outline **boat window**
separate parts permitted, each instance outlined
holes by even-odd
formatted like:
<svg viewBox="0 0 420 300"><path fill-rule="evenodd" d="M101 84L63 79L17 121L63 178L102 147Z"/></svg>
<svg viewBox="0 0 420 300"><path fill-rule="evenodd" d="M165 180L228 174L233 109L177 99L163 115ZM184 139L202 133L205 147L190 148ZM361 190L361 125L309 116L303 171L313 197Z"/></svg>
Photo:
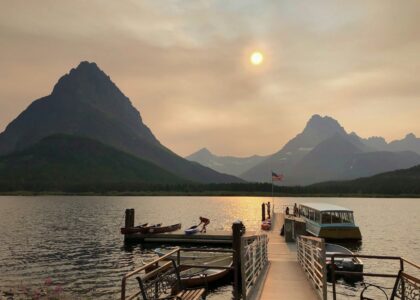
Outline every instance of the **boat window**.
<svg viewBox="0 0 420 300"><path fill-rule="evenodd" d="M321 213L318 211L316 211L315 216L315 222L320 223L321 223Z"/></svg>
<svg viewBox="0 0 420 300"><path fill-rule="evenodd" d="M331 222L331 216L330 212L323 212L321 216L322 216L322 224L330 224Z"/></svg>
<svg viewBox="0 0 420 300"><path fill-rule="evenodd" d="M335 212L331 212L332 219L332 223L336 224L337 223L341 223L341 219L340 212L336 212L338 211Z"/></svg>
<svg viewBox="0 0 420 300"><path fill-rule="evenodd" d="M352 212L342 212L342 217L343 223L352 223L350 224L354 223L353 216Z"/></svg>

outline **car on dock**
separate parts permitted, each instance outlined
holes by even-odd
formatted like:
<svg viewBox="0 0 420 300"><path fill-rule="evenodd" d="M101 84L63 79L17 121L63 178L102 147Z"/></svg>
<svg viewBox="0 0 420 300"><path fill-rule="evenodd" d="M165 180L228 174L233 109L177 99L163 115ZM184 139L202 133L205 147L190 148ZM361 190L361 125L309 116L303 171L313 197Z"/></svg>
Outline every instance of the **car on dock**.
<svg viewBox="0 0 420 300"><path fill-rule="evenodd" d="M313 236L324 238L328 240L361 240L362 236L359 227L355 225L353 211L347 208L331 204L323 203L307 203L303 204L300 204L298 210L299 216L305 220L306 226L306 231Z"/></svg>

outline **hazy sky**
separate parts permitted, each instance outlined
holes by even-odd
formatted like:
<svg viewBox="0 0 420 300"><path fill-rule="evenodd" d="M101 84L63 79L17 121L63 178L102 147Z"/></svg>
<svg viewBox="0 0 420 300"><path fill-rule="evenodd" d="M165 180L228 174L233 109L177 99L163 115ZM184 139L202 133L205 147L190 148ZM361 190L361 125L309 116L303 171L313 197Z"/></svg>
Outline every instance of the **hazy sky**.
<svg viewBox="0 0 420 300"><path fill-rule="evenodd" d="M410 131L420 136L420 0L391 1L383 0L314 1L286 0L223 0L211 1L188 0L113 1L102 0L40 1L0 0L0 131L35 99L50 93L57 79L83 60L95 61L114 81L140 111L143 119L162 143L181 155L186 155L204 146L217 154L244 155L272 153L280 149L285 142L300 132L311 115L317 113L334 117L349 131L354 131L364 137L380 135L390 140L402 137ZM266 57L261 66L251 66L248 59L253 50L260 50Z"/></svg>

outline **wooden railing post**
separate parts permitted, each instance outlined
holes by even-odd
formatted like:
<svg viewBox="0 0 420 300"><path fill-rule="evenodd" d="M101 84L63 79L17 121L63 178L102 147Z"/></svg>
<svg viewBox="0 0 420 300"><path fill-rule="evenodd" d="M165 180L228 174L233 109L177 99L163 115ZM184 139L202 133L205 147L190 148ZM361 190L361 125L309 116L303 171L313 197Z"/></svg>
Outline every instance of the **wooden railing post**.
<svg viewBox="0 0 420 300"><path fill-rule="evenodd" d="M232 225L232 239L233 237L232 247L234 251L233 256L234 278L233 294L233 298L236 300L240 299L240 283L239 285L240 280L239 275L240 277L241 260L240 258L241 254L241 237L244 231L244 226L242 222L238 220L239 221L235 221Z"/></svg>

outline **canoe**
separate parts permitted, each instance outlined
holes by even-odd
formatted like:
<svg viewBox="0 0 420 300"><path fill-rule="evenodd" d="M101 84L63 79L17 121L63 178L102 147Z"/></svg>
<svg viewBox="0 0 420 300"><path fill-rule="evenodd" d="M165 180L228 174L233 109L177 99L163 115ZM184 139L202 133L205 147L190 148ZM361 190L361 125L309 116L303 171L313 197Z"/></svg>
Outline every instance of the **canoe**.
<svg viewBox="0 0 420 300"><path fill-rule="evenodd" d="M128 228L121 228L121 233L124 234L143 233L143 234L146 233L152 228L160 227L161 225L161 223L147 226L148 222L144 224L139 226Z"/></svg>
<svg viewBox="0 0 420 300"><path fill-rule="evenodd" d="M180 274L182 284L187 287L203 286L207 283L211 283L220 279L226 276L230 271L229 269L209 269L194 267L181 271ZM203 265L224 267L231 267L233 264L232 255L228 255L230 256L221 257L209 260L201 264Z"/></svg>
<svg viewBox="0 0 420 300"><path fill-rule="evenodd" d="M167 226L163 226L148 228L150 229L146 232L145 233L155 234L159 233L163 233L175 231L181 229L181 223L176 223L178 224L175 224Z"/></svg>
<svg viewBox="0 0 420 300"><path fill-rule="evenodd" d="M127 234L134 233L138 232L138 228L146 227L148 224L149 223L145 223L134 227L126 228L124 227L119 230L121 230L121 234Z"/></svg>
<svg viewBox="0 0 420 300"><path fill-rule="evenodd" d="M185 230L185 234L189 235L197 233L199 230L197 225L193 226L191 226L191 227Z"/></svg>

